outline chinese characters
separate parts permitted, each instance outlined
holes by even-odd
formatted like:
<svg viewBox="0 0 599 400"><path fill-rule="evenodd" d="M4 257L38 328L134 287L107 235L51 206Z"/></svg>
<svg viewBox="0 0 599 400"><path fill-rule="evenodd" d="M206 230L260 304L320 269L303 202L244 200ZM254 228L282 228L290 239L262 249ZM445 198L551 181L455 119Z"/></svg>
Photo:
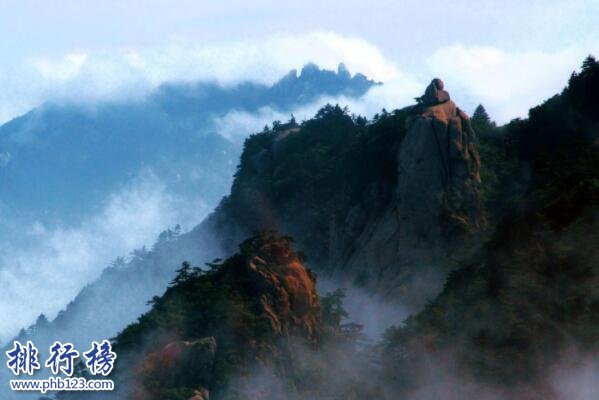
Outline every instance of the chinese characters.
<svg viewBox="0 0 599 400"><path fill-rule="evenodd" d="M6 363L7 367L16 375L24 374L31 375L41 368L39 360L39 351L30 340L24 345L17 341L14 341L12 349L5 352L8 358ZM56 340L48 350L50 355L43 365L49 368L54 375L61 374L71 377L74 372L77 358L79 358L80 354L72 343L62 343ZM89 350L83 353L83 357L86 359L85 365L92 375L96 375L100 374L106 377L113 370L115 361L117 357L116 353L112 351L111 343L107 340L103 340L101 343L93 341Z"/></svg>
<svg viewBox="0 0 599 400"><path fill-rule="evenodd" d="M38 351L31 341L28 341L24 347L20 342L14 341L13 349L6 352L8 357L7 366L15 375L19 375L21 372L25 374L33 375L34 371L40 369L40 365L38 359Z"/></svg>

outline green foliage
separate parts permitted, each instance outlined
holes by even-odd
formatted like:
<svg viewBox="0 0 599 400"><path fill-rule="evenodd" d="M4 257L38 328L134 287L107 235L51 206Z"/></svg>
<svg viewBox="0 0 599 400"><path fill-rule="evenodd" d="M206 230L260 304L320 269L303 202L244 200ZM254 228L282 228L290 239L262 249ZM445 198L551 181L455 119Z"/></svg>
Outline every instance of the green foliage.
<svg viewBox="0 0 599 400"><path fill-rule="evenodd" d="M176 337L182 340L192 340L210 336L218 337L218 354L216 362L214 383L222 384L239 366L239 357L243 357L242 344L263 337L266 331L263 321L259 320L253 311L257 300L238 290L233 290L227 285L220 281L218 277L227 266L240 261L240 256L236 256L219 265L213 264L211 269L207 271L192 267L185 261L163 296L153 298L151 311L139 318L137 323L130 325L117 336L115 348L120 352L141 351L142 344L154 341L159 346L153 350L160 349L160 337ZM166 382L160 381L161 394L169 398L177 399L179 395L190 397L188 389L181 389L179 384L170 389Z"/></svg>
<svg viewBox="0 0 599 400"><path fill-rule="evenodd" d="M471 121L476 130L480 130L484 129L486 125L487 126L495 125L491 120L486 110L482 104L479 104L476 108L472 116Z"/></svg>
<svg viewBox="0 0 599 400"><path fill-rule="evenodd" d="M594 283L599 275L598 230L595 214L599 203L599 156L596 149L597 133L598 63L591 56L584 62L581 72L573 75L563 93L530 110L529 118L497 127L481 104L472 117L482 161L482 201L497 227L489 244L467 265L451 273L441 294L402 326L389 329L382 340L383 369L400 387L416 381L434 356L457 355L456 368L495 384L515 384L534 379L538 369L554 362L558 351L568 348L599 350L599 291ZM266 220L274 229L284 213L289 230L301 229L302 242L317 258L328 256L329 225L356 203L366 204L369 213L392 198L397 176L397 155L406 130L406 111L382 112L370 120L349 114L347 109L327 104L311 119L298 124L294 119L286 123L277 122L247 139L230 196L221 205L240 225L256 227ZM283 261L292 240L267 230L242 243L239 254L227 260L214 260L205 271L184 263L164 295L151 300L152 310L126 329L117 337L117 349L132 349L169 333L186 340L212 335L218 337L214 385L222 387L247 357L245 344L271 340L264 319L256 318L257 297L246 289L252 285L234 266L254 256ZM341 289L320 297L323 322L336 336L357 344L361 338L361 326L342 323L349 316L343 306L345 292ZM320 380L332 364L321 358L311 363L295 367L288 384L305 387ZM188 388L169 383L163 389L163 399L189 395ZM363 284L369 277L363 274L355 282ZM371 192L377 192L377 202L372 202Z"/></svg>
<svg viewBox="0 0 599 400"><path fill-rule="evenodd" d="M472 123L477 134L478 142L478 149L481 160L481 198L485 213L493 222L513 206L520 199L513 197L522 191L517 189L520 184L517 172L518 160L510 151L510 144L508 140L508 128L498 128L493 124Z"/></svg>
<svg viewBox="0 0 599 400"><path fill-rule="evenodd" d="M263 315L263 298L255 292L261 290L255 276L247 266L248 260L258 258L267 262L263 270L276 276L278 267L299 259L299 254L292 249L293 238L279 235L275 232L265 230L258 233L240 244L238 253L225 260L214 260L203 270L184 261L163 296L156 296L149 302L152 306L151 310L121 332L116 339L115 350L125 357L137 354L140 362L152 364L152 357L148 353L161 351L167 343L180 340L191 342L210 337L216 338L217 348L209 382L201 376L191 375L186 371L175 368L141 376L144 388L160 398L177 399L191 397L194 388L203 387L210 389L228 388L229 379L234 376L248 374L261 350L277 345L278 335L272 328L269 319ZM333 312L342 313L340 298L333 308ZM320 313L320 309L316 306L310 313ZM286 285L284 278L280 284ZM319 314L315 321L320 321Z"/></svg>
<svg viewBox="0 0 599 400"><path fill-rule="evenodd" d="M512 134L512 123L499 128L490 117L483 105L479 105L475 110L471 119L472 126L476 133L477 139L477 146L481 160L481 168L480 172L482 184L480 191L484 214L492 225L509 210L513 209L520 199L519 195L522 193L524 184L518 176L518 167L519 160L513 150L513 144L510 139Z"/></svg>
<svg viewBox="0 0 599 400"><path fill-rule="evenodd" d="M364 195L369 185L376 185L382 187L390 187L395 186L397 177L397 156L401 143L407 132L406 126L407 110L397 110L389 113L384 110L381 114L375 116L373 120L364 130L359 132L349 149L346 158L347 177L351 192L352 200L365 201Z"/></svg>
<svg viewBox="0 0 599 400"><path fill-rule="evenodd" d="M194 277L201 275L202 271L198 268L192 268L190 263L185 260L182 264L181 268L176 271L176 277L170 283L171 286L180 284L185 282L189 280Z"/></svg>
<svg viewBox="0 0 599 400"><path fill-rule="evenodd" d="M343 301L346 295L345 289L338 289L333 292L328 293L321 297L320 301L322 310L323 322L328 325L334 327L340 327L343 320L350 316L343 307Z"/></svg>
<svg viewBox="0 0 599 400"><path fill-rule="evenodd" d="M589 55L583 62L580 74L573 74L569 81L568 87L565 91L566 96L573 106L582 113L589 115L594 115L595 119L597 118L597 110L599 106L599 99L595 90L599 85L599 64L593 56Z"/></svg>
<svg viewBox="0 0 599 400"><path fill-rule="evenodd" d="M294 121L273 124L273 128L251 136L247 139L230 196L220 206L227 208L227 215L243 226L279 229L277 212L285 212L285 220L292 228L291 233L302 238L302 247L310 248L315 263L327 258L328 227L332 220L343 214L352 203L370 201L367 197L374 189L383 196L382 202L391 198L397 172L397 151L406 131L405 125L406 111L388 112L384 110L371 121L363 117L349 115L348 110L337 105L326 105L316 113L315 117L298 125ZM268 218L264 218L265 211L272 214ZM294 226L302 232L293 231Z"/></svg>

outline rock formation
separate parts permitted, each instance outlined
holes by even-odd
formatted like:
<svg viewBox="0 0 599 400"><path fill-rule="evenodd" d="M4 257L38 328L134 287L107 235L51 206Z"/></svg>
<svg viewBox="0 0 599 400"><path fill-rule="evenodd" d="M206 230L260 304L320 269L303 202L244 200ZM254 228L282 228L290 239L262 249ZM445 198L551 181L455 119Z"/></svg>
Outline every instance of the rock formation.
<svg viewBox="0 0 599 400"><path fill-rule="evenodd" d="M443 102L424 101L433 96L427 87L422 105L413 108L413 114L408 120L408 133L402 143L399 158L397 210L401 223L402 236L429 237L435 230L439 231L436 236L452 222L466 230L478 227L480 209L478 187L480 180L480 160L475 142L475 133L471 126L469 117L451 101L445 91L437 91L435 96L448 99ZM442 89L443 83L437 79L432 82L429 88L439 81Z"/></svg>
<svg viewBox="0 0 599 400"><path fill-rule="evenodd" d="M306 243L324 243L331 251L329 259L340 275L390 295L427 300L427 305L407 319L391 317L385 320L403 324L389 329L374 348L364 343L359 326L341 323L344 313L339 292L317 299L314 275L302 266L303 257L292 250L289 239L266 231L244 242L236 256L209 264L207 271L194 270L185 264L162 298L153 298L151 311L117 337L119 361L133 359L140 388L137 399L209 400L333 399L472 398L556 400L587 397L596 388L585 379L594 376L599 349L597 337L599 208L597 129L599 121L588 88L599 82L599 64L589 57L587 70L571 77L568 89L531 111L529 120L505 127L505 136L519 139L509 143L517 159L491 163L484 176L512 162L527 166L526 188L513 197L511 182L504 205L514 208L510 215L502 215L486 244L471 258L466 244L477 240L481 217L479 207L480 164L473 131L467 116L450 100L440 81L434 80L417 105L375 117L371 123L331 108L280 140L290 142L276 161L271 154L278 132L267 129L247 141L231 196L224 200L211 222L240 231L266 224L310 221L313 225L291 232ZM271 216L261 212L244 219L257 205L254 197L240 195L240 187L260 193ZM116 399L126 398L120 393L100 393ZM273 182L276 177L287 178L292 184ZM488 135L482 136L487 153ZM435 295L444 280L443 291Z"/></svg>
<svg viewBox="0 0 599 400"><path fill-rule="evenodd" d="M438 292L446 274L468 256L477 241L465 239L480 229L481 219L479 199L480 163L474 132L467 115L454 104L440 79L434 79L416 105L384 114L363 125L339 107L326 106L311 120L298 125L291 121L248 139L232 191L208 222L222 239L223 249L229 249L256 229L275 229L293 236L318 267L351 285L355 283L373 292L398 299L417 308Z"/></svg>
<svg viewBox="0 0 599 400"><path fill-rule="evenodd" d="M422 104L424 106L432 106L444 103L450 100L450 97L448 92L444 90L444 84L442 80L438 78L434 78L431 82L428 87L427 87L423 96L415 98L417 100L418 104Z"/></svg>
<svg viewBox="0 0 599 400"><path fill-rule="evenodd" d="M201 339L190 341L179 340L168 343L161 349L146 356L138 365L136 373L142 382L160 382L177 381L181 387L195 387L193 400L209 400L209 392L205 387L211 384L213 377L214 364L216 355L216 340L213 336ZM134 388L129 398L133 400L141 400L155 397L154 393L142 384Z"/></svg>
<svg viewBox="0 0 599 400"><path fill-rule="evenodd" d="M331 241L339 247L332 249L331 265L336 267L340 276L348 276L347 269L352 270L362 283L385 295L402 297L404 301L418 306L439 290L445 273L453 267L451 259L458 260L467 254L461 240L466 235L477 231L481 225L479 192L480 174L480 159L476 148L475 135L468 116L452 102L440 79L434 79L419 99L419 104L402 110L407 113L407 132L400 146L398 157L397 185L393 199L376 218L370 216L362 204L352 208L341 227L333 229ZM374 191L371 204L376 204L378 195ZM355 248L348 254L343 247Z"/></svg>
<svg viewBox="0 0 599 400"><path fill-rule="evenodd" d="M240 245L241 253L244 257L243 261L221 270L217 278L222 280L222 284L249 292L258 302L255 312L258 317L268 322L270 336L276 338L301 337L313 342L318 341L320 335L321 323L320 308L316 287L316 275L310 270L303 266L299 255L291 249L291 239L280 237L271 232L263 232L258 235L247 240ZM240 286L239 281L246 281L246 285Z"/></svg>

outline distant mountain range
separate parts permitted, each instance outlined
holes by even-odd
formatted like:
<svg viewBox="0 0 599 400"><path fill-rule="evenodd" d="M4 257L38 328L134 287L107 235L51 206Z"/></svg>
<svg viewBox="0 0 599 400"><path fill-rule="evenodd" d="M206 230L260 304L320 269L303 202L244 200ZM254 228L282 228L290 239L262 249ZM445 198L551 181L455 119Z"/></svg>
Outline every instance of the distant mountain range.
<svg viewBox="0 0 599 400"><path fill-rule="evenodd" d="M240 149L239 143L233 143L219 135L213 121L232 111L253 113L264 107L283 112L291 112L296 107L310 103L324 96L340 96L359 97L376 83L361 74L351 75L342 63L336 71L325 70L309 63L298 73L295 69L271 86L244 81L232 87L225 87L213 82L163 84L143 99L86 104L49 102L0 126L0 210L4 216L26 221L34 219L44 224L71 223L94 210L105 197L144 168L149 169L183 195L201 196L208 206L213 206L228 189Z"/></svg>

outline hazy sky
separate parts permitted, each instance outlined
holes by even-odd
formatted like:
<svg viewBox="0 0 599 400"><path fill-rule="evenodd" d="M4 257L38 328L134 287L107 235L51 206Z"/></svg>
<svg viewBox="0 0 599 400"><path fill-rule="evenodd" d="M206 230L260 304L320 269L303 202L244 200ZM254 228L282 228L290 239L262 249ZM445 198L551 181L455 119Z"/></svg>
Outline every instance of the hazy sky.
<svg viewBox="0 0 599 400"><path fill-rule="evenodd" d="M464 1L388 0L376 1L351 0L315 1L308 0L289 2L256 0L246 1L150 0L58 1L3 0L0 16L0 40L3 60L44 55L51 56L76 50L89 51L125 46L135 48L165 44L179 40L190 40L200 43L257 38L283 32L297 34L318 30L333 31L343 35L358 36L381 48L386 56L397 62L417 65L438 48L459 42L471 45L492 45L516 51L552 51L587 39L590 33L598 34L599 1L509 1Z"/></svg>
<svg viewBox="0 0 599 400"><path fill-rule="evenodd" d="M442 77L453 96L467 109L481 101L501 122L526 114L527 108L562 88L569 74L589 52L599 53L599 1L429 1L363 1L349 0L285 2L277 1L229 1L149 0L61 1L0 0L0 123L51 97L81 98L139 94L146 88L165 80L214 78L225 82L246 78L270 82L286 69L311 61L330 66L344 60L353 71L359 70L385 81L404 93L397 99L406 99L435 75Z"/></svg>

